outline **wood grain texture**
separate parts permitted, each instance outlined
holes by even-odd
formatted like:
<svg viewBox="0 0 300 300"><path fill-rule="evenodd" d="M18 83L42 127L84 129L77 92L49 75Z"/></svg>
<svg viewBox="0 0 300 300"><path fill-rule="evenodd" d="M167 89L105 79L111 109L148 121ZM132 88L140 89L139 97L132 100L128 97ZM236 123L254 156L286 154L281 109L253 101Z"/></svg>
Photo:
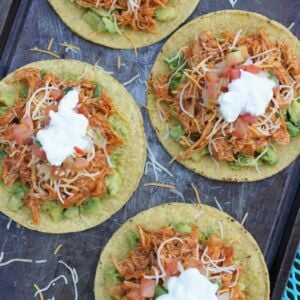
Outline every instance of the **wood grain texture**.
<svg viewBox="0 0 300 300"><path fill-rule="evenodd" d="M284 234L286 224L300 179L300 159L279 174L269 179L255 183L228 183L209 180L195 174L176 163L167 165L171 158L159 143L150 125L147 111L142 107L146 102L146 81L153 62L164 42L140 50L137 58L133 51L115 50L95 45L81 39L69 31L51 9L46 0L21 0L17 15L0 62L0 77L27 63L52 57L28 51L33 47L46 48L50 38L55 37L53 49L63 57L82 60L92 64L97 61L106 70L111 72L121 82L126 82L138 73L141 77L128 86L128 90L132 93L143 114L148 141L150 147L159 161L170 169L175 176L172 178L165 174L160 174L160 182L175 184L184 197L186 202L196 202L190 183L194 182L199 190L203 203L216 206L216 198L224 210L240 221L248 211L248 216L245 226L257 240L264 254L269 267L273 264L280 242ZM90 230L77 234L53 235L43 234L16 227L15 223L11 224L10 230L6 229L8 218L0 213L0 252L4 251L4 261L16 257L39 259L47 259L46 264L33 264L17 263L4 267L0 267L0 299L9 300L33 299L34 291L33 284L37 283L40 288L44 287L55 277L65 273L71 283L71 276L63 266L57 263L60 258L77 269L79 277L78 287L79 299L93 299L93 282L98 258L101 250L114 231L122 225L128 218L145 209L163 203L182 200L167 189L144 187L144 183L156 181L150 168L133 197L122 210L102 225ZM234 8L254 11L264 14L288 26L293 22L297 22L293 29L300 37L300 27L299 20L300 2L292 0L273 0L271 5L268 0L239 0ZM231 7L228 0L202 0L200 4L190 20L202 14ZM74 299L72 284L64 285L63 281L59 281L44 294L48 300L54 295L57 299ZM67 52L58 45L64 41L81 46L81 51L77 53ZM117 56L120 55L125 66L117 70ZM64 244L56 256L52 253L58 244Z"/></svg>
<svg viewBox="0 0 300 300"><path fill-rule="evenodd" d="M0 47L0 58L2 53L10 31L10 29L12 26L17 9L19 5L20 0L1 0L0 3L0 42L1 40Z"/></svg>

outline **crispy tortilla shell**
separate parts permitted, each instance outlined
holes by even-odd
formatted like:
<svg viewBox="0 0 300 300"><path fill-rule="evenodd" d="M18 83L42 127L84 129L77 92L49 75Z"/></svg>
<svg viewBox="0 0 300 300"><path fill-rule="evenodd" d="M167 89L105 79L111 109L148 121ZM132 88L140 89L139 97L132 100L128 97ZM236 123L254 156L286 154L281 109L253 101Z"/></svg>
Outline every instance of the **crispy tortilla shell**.
<svg viewBox="0 0 300 300"><path fill-rule="evenodd" d="M103 222L109 218L120 209L130 198L138 185L143 173L146 156L146 141L141 114L131 95L127 92L125 88L112 77L105 72L89 64L74 60L49 60L32 63L23 67L24 68L31 67L51 71L56 74L61 76L64 74L74 74L79 77L82 76L87 79L94 80L106 89L107 93L111 98L116 109L127 121L128 131L124 147L124 152L118 170L123 180L122 184L115 196L106 196L101 199L101 209L97 215L86 215L73 219L64 218L63 220L56 223L44 212L41 213L41 219L39 225L32 222L29 209L24 207L15 213L8 208L9 188L0 186L0 211L21 225L30 229L50 233L62 233L82 231L95 226ZM14 73L11 73L0 82L0 99L6 100L8 104L15 99L17 90L16 85L10 82L14 77Z"/></svg>
<svg viewBox="0 0 300 300"><path fill-rule="evenodd" d="M173 55L182 47L190 44L197 33L208 31L219 33L226 31L232 31L236 32L242 28L248 34L256 31L262 28L268 33L271 38L280 39L289 44L300 60L300 42L289 30L282 25L259 14L235 10L219 11L202 16L189 23L176 32L166 43L163 47L154 64L151 74L151 78L155 78L160 74L168 72L168 67L164 62L164 58ZM254 167L244 167L240 170L233 170L225 163L213 161L208 155L203 157L200 162L196 162L191 159L178 161L186 167L197 173L209 178L218 180L244 182L245 181L255 181L264 179L274 175L281 171L293 162L298 156L300 152L300 136L292 138L290 143L286 146L276 145L279 161L275 166L263 165L258 173ZM150 93L148 95L148 103L150 119L153 126L160 141L171 156L176 157L182 149L178 143L170 139L165 140L165 123L162 122L157 112L155 96Z"/></svg>

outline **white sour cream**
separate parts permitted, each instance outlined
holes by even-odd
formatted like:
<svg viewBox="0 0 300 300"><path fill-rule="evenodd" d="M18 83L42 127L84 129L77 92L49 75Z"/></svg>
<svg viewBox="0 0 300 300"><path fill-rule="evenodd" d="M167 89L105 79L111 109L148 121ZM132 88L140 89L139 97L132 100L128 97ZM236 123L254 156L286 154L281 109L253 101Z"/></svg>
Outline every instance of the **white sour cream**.
<svg viewBox="0 0 300 300"><path fill-rule="evenodd" d="M254 74L241 70L241 77L238 79L232 81L228 86L228 92L221 94L218 99L220 106L221 113L225 120L230 123L234 122L240 114L249 113L253 115L258 116L263 115L271 100L273 96L273 89L276 85L275 80L269 79L267 72L262 72L258 74Z"/></svg>
<svg viewBox="0 0 300 300"><path fill-rule="evenodd" d="M217 293L218 287L216 284L213 284L203 275L195 268L190 268L180 273L179 277L171 277L168 279L166 287L169 293L158 297L156 300L217 300L216 291Z"/></svg>
<svg viewBox="0 0 300 300"><path fill-rule="evenodd" d="M36 137L41 144L44 151L45 151L47 158L51 165L60 166L65 159L70 155L75 156L74 148L75 146L83 150L88 149L89 143L86 137L86 133L88 126L88 119L83 115L75 112L74 109L78 103L79 99L79 89L73 89L66 94L61 100L58 107L58 112L50 111L50 122L47 128L39 130Z"/></svg>

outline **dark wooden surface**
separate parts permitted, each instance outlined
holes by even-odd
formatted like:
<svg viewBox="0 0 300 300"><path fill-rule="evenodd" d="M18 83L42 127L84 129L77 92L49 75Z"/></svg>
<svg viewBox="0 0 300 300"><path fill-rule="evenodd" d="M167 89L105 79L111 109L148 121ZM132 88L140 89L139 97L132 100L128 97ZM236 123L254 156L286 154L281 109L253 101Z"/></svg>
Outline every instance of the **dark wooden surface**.
<svg viewBox="0 0 300 300"><path fill-rule="evenodd" d="M132 198L122 210L105 223L93 229L78 234L53 235L43 234L16 227L14 221L8 231L6 227L9 219L0 213L0 251L5 252L4 259L16 258L47 259L46 264L33 264L17 263L4 267L0 267L0 300L21 300L34 299L34 282L43 289L56 275L65 274L71 282L65 286L61 280L45 294L45 299L73 299L73 292L70 275L66 269L58 263L59 258L76 268L79 276L78 289L80 299L93 299L93 283L98 257L106 242L117 228L123 224L128 218L145 209L161 203L173 201L183 201L177 196L164 189L144 187L143 183L155 181L154 175L150 170L147 176L143 177L142 182ZM166 165L170 158L158 142L149 122L148 114L141 106L146 103L146 93L144 85L154 60L164 42L140 50L137 58L132 51L114 50L89 43L74 35L60 20L51 9L46 0L20 0L17 14L11 30L5 29L9 38L0 61L0 77L27 63L43 59L49 59L49 56L30 52L29 48L36 47L46 48L50 38L55 37L53 49L63 57L82 60L92 64L99 60L99 64L108 71L114 72L114 76L121 82L125 82L140 73L140 78L128 86L128 90L132 93L143 114L148 141L151 148L160 162ZM281 173L269 179L255 183L229 183L212 181L197 175L175 163L169 167L176 178L171 178L164 174L160 174L160 181L176 185L178 190L183 193L186 202L196 202L195 197L190 185L191 181L195 183L199 190L203 202L216 207L215 197L227 213L241 221L248 211L248 216L245 226L253 235L259 243L270 269L278 262L288 223L300 178L300 159ZM300 0L239 0L234 8L259 12L288 26L295 21L294 33L300 36ZM202 0L196 11L189 20L208 12L231 8L228 0ZM59 43L64 41L81 46L81 51L77 53L67 53L59 47ZM122 61L126 66L117 71L116 64L118 55L122 56ZM272 299L280 299L282 288L276 288ZM64 245L57 255L52 254L59 243ZM273 282L276 282L278 274L272 274ZM0 8L3 4L7 0L0 0ZM7 12L0 10L1 17Z"/></svg>

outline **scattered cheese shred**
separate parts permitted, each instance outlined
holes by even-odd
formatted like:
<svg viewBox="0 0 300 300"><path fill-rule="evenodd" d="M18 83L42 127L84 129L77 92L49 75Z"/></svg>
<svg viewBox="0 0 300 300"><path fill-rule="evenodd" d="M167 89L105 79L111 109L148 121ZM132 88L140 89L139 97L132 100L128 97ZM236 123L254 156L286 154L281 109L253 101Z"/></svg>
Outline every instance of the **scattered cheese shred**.
<svg viewBox="0 0 300 300"><path fill-rule="evenodd" d="M288 28L289 31L290 29L290 31L294 28L295 24L295 22L292 22Z"/></svg>
<svg viewBox="0 0 300 300"><path fill-rule="evenodd" d="M121 57L122 56L118 55L117 60L117 68L120 69L121 67Z"/></svg>
<svg viewBox="0 0 300 300"><path fill-rule="evenodd" d="M61 260L59 261L58 262L62 264L70 271L72 278L74 289L74 299L77 300L78 300L78 295L77 286L78 278L77 273L75 269L76 268L72 268L63 261Z"/></svg>
<svg viewBox="0 0 300 300"><path fill-rule="evenodd" d="M49 51L51 51L54 40L54 38L51 38L48 44L47 49Z"/></svg>
<svg viewBox="0 0 300 300"><path fill-rule="evenodd" d="M43 294L41 290L37 284L35 284L33 285L36 290L36 294L37 292L40 298L40 300L44 300L44 298Z"/></svg>
<svg viewBox="0 0 300 300"><path fill-rule="evenodd" d="M80 47L69 43L63 42L65 43L60 43L61 46L67 48L73 49L79 51L80 49Z"/></svg>
<svg viewBox="0 0 300 300"><path fill-rule="evenodd" d="M62 247L64 245L60 244L55 248L54 253L54 255L56 255Z"/></svg>
<svg viewBox="0 0 300 300"><path fill-rule="evenodd" d="M214 197L215 202L217 206L220 211L223 211L223 209L216 197Z"/></svg>
<svg viewBox="0 0 300 300"><path fill-rule="evenodd" d="M176 190L176 187L173 185L166 184L154 182L150 182L152 183L145 183L144 186L147 187L151 186L155 186L163 188L172 189L172 190Z"/></svg>
<svg viewBox="0 0 300 300"><path fill-rule="evenodd" d="M185 202L185 199L183 194L179 191L175 189L176 190L170 189L170 193L171 192L175 194L180 197L181 200Z"/></svg>
<svg viewBox="0 0 300 300"><path fill-rule="evenodd" d="M196 197L198 203L201 204L201 200L198 189L197 188L194 184L195 183L191 183L191 185L195 193Z"/></svg>
<svg viewBox="0 0 300 300"><path fill-rule="evenodd" d="M12 222L12 218L11 220L10 218L7 224L6 229L9 230Z"/></svg>
<svg viewBox="0 0 300 300"><path fill-rule="evenodd" d="M236 3L239 1L237 0L229 0L230 5L231 3L232 8L234 8Z"/></svg>
<svg viewBox="0 0 300 300"><path fill-rule="evenodd" d="M157 171L162 171L166 173L168 175L173 178L174 177L172 173L166 168L161 164L157 162L157 161L152 151L148 145L147 146L148 153L148 157L150 161L151 162L147 162L146 165L145 171L145 175L147 175L148 170L148 166L151 165L153 169L153 173L154 171L156 181L158 181L158 176Z"/></svg>
<svg viewBox="0 0 300 300"><path fill-rule="evenodd" d="M165 245L173 241L178 241L183 244L184 244L183 240L177 237L173 237L173 238L168 239L161 243L157 251L157 262L161 272L162 273L161 276L166 276L166 272L161 262L161 252Z"/></svg>
<svg viewBox="0 0 300 300"><path fill-rule="evenodd" d="M38 48L36 47L32 48L31 47L30 51L39 52L45 54L47 54L56 58L60 59L61 57L56 53L52 51L47 50Z"/></svg>
<svg viewBox="0 0 300 300"><path fill-rule="evenodd" d="M55 284L55 282L62 278L64 281L65 285L69 284L68 283L68 281L66 277L67 276L61 275L59 275L59 276L50 281L49 283L45 288L41 289L36 286L37 288L36 288L37 290L35 294L34 295L35 298L37 295L41 295L41 293L47 291L51 286Z"/></svg>
<svg viewBox="0 0 300 300"><path fill-rule="evenodd" d="M241 222L241 224L243 227L248 217L248 213L247 211L243 218Z"/></svg>
<svg viewBox="0 0 300 300"><path fill-rule="evenodd" d="M29 263L33 263L33 260L31 259L24 259L14 258L16 259L12 259L2 263L0 263L0 267L3 266L5 266L15 262L20 262Z"/></svg>
<svg viewBox="0 0 300 300"><path fill-rule="evenodd" d="M123 82L123 86L126 86L130 84L140 77L140 74L138 74L132 78L128 81L124 83Z"/></svg>

